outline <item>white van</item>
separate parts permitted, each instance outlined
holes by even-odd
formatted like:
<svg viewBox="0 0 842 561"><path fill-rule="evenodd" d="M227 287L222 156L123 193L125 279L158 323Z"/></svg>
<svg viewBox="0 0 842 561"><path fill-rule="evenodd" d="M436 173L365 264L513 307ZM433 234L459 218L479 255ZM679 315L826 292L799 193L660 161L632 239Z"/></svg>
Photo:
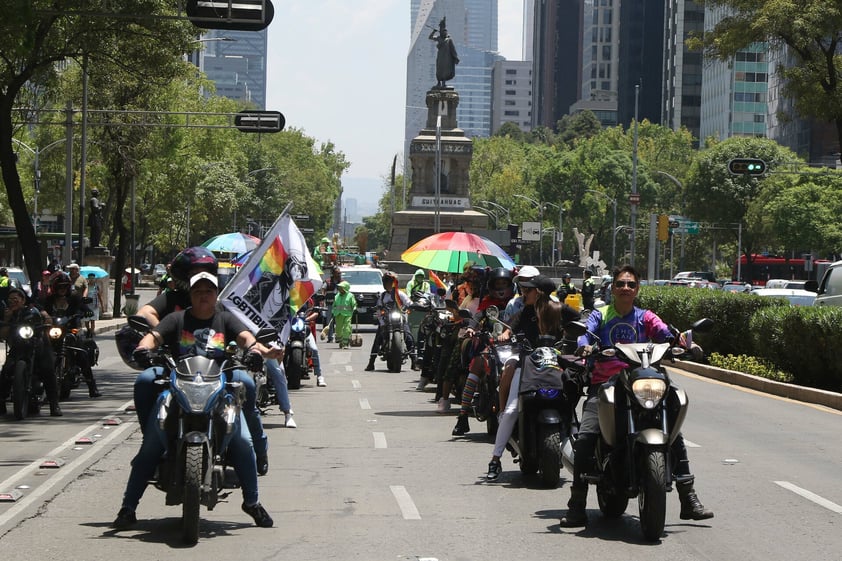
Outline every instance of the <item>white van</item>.
<svg viewBox="0 0 842 561"><path fill-rule="evenodd" d="M836 261L829 266L819 284L817 295L815 299L814 305L821 306L825 305L830 306L842 306L842 261Z"/></svg>

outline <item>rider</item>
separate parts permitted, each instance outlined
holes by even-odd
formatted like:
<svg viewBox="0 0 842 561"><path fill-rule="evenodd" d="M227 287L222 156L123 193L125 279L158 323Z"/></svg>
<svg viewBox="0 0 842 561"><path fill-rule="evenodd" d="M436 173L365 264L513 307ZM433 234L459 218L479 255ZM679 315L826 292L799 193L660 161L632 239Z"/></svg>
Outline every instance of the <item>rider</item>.
<svg viewBox="0 0 842 561"><path fill-rule="evenodd" d="M90 317L94 314L89 306L82 301L81 291L77 292L71 292L73 283L69 275L63 272L57 272L51 283L52 292L47 298L44 304L44 309L51 317L71 317L77 314L81 314L85 317ZM96 398L102 395L98 389L95 381L89 356L87 352L77 352L75 356L76 361L80 368L89 390L89 397Z"/></svg>
<svg viewBox="0 0 842 561"><path fill-rule="evenodd" d="M470 431L468 419L471 401L479 384L479 380L485 371L484 356L480 353L483 349L475 343L470 352L473 357L469 364L469 372L463 390L461 398L461 405L456 425L451 433L455 436L460 436ZM486 283L488 294L481 299L477 308L479 314L492 305L502 310L506 307L514 292L513 275L512 271L499 266L489 272ZM468 329L468 336L472 336L472 330Z"/></svg>
<svg viewBox="0 0 842 561"><path fill-rule="evenodd" d="M654 312L636 307L634 303L639 291L639 274L632 266L624 266L615 273L612 285L612 303L605 307L595 310L588 316L587 325L588 333L579 338L578 356L590 355L594 341L593 333L606 345L649 341L662 342L673 340L673 335L669 328ZM567 512L560 522L561 527L581 527L587 524L586 504L588 485L583 476L592 466L596 441L599 436L598 393L600 386L625 367L625 363L618 359L596 361L592 369L591 380L583 406L582 415L577 439L574 445L574 476ZM683 438L680 433L669 449L675 461L673 472L681 504L680 518L698 520L713 518L713 512L706 510L699 500L693 487L694 477L690 472L688 455Z"/></svg>
<svg viewBox="0 0 842 561"><path fill-rule="evenodd" d="M376 305L376 309L386 309L396 306L398 310L405 313L411 303L409 297L398 289L398 280L396 275L392 271L387 271L383 274L382 281L382 285L384 289L379 296ZM365 369L367 371L373 371L375 367L374 364L379 353L383 337L383 327L386 321L382 315L378 319L379 323L379 327L375 336L373 344L371 348L369 362ZM412 369L416 369L416 361L414 353L414 343L413 338L409 329L408 322L404 321L403 326L407 348L410 352L412 359Z"/></svg>
<svg viewBox="0 0 842 561"><path fill-rule="evenodd" d="M316 310L314 299L311 296L304 304L299 311L306 313L304 319L307 326L307 331L306 344L310 350L314 373L316 377L318 387L327 387L320 364L320 357L314 334L314 328L315 322L320 318L320 312Z"/></svg>
<svg viewBox="0 0 842 561"><path fill-rule="evenodd" d="M153 328L170 313L185 309L190 306L189 279L198 272L207 272L215 276L218 269L218 260L210 250L199 246L188 248L180 252L171 262L170 271L176 289L163 292L138 310L138 315L143 316ZM235 379L243 384L247 396L242 406L257 456L259 474L268 473L268 438L265 434L256 404L256 386L251 376L246 375ZM134 383L134 402L141 429L145 432L148 418L151 414L160 388L155 382L158 377L163 374L163 367L149 367L139 374ZM131 363L131 355L134 348L133 344L125 345L118 336L118 349L125 362Z"/></svg>
<svg viewBox="0 0 842 561"><path fill-rule="evenodd" d="M578 291L572 282L570 273L564 273L562 278L562 282L557 289L557 293L559 300L563 301L569 295L575 295Z"/></svg>
<svg viewBox="0 0 842 561"><path fill-rule="evenodd" d="M415 272L412 278L406 283L405 292L413 302L417 300L416 294L423 295L431 294L431 284L426 278L426 274L424 270L419 268ZM417 363L417 358L419 354L423 353L424 339L421 334L420 322L415 336L416 348L412 356L413 370L420 369ZM422 377L417 388L421 391L429 381Z"/></svg>
<svg viewBox="0 0 842 561"><path fill-rule="evenodd" d="M27 303L27 297L24 291L17 287L10 287L6 302L7 306L3 312L3 320L5 324L0 329L0 337L5 339L11 326L20 323L50 323L51 319L48 314ZM58 402L58 395L54 364L54 355L52 347L42 335L36 342L37 347L34 357L34 368L44 385L49 403L51 416L62 416L62 412ZM0 415L6 415L6 399L10 388L6 387L9 377L5 371L0 378ZM3 366L3 370L14 367L15 360L9 360L16 350L10 347L8 357Z"/></svg>
<svg viewBox="0 0 842 561"><path fill-rule="evenodd" d="M151 351L161 345L166 346L176 360L182 355L210 355L216 359L225 359L226 342L235 340L240 348L250 350L249 355L256 353L266 358L277 358L282 355L282 350L268 348L259 343L242 322L226 310L217 311L218 278L207 272L200 272L190 277L189 294L191 305L188 309L168 315L142 338L133 354L139 364L149 363ZM131 463L132 467L120 510L112 526L118 529L130 528L137 521L135 511L148 482L154 475L155 469L166 449L167 437L159 425L157 417L149 415L141 449ZM272 527L273 520L258 500L257 466L249 432L243 425L244 417L242 412L227 444L231 461L242 487L243 500L242 510L251 516L259 527ZM231 380L237 381L249 377L244 370L235 370ZM254 360L248 355L247 362ZM263 361L257 356L257 362Z"/></svg>

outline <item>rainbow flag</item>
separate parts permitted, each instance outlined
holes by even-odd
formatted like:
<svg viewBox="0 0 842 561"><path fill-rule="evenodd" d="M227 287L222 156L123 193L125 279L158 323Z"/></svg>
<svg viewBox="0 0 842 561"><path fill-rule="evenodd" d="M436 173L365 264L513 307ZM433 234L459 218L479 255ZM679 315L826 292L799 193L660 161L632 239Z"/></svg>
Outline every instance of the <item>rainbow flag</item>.
<svg viewBox="0 0 842 561"><path fill-rule="evenodd" d="M437 288L442 288L446 290L447 286L433 270L429 270L429 276Z"/></svg>
<svg viewBox="0 0 842 561"><path fill-rule="evenodd" d="M232 312L254 332L264 327L272 326L281 333L282 340L288 328L288 319L297 312L322 285L322 270L315 262L303 236L289 215L284 213L277 221L261 244L250 254L243 265L222 291L219 298L225 308Z"/></svg>

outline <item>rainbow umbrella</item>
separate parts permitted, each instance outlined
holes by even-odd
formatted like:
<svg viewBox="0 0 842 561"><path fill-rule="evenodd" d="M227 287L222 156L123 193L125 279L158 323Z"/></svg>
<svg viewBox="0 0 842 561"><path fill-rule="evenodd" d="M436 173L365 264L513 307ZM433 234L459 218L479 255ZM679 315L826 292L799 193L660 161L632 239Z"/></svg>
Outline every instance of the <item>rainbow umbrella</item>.
<svg viewBox="0 0 842 561"><path fill-rule="evenodd" d="M260 242L259 238L239 232L233 232L215 236L204 242L202 246L214 252L240 254L244 253L257 247Z"/></svg>
<svg viewBox="0 0 842 561"><path fill-rule="evenodd" d="M401 260L414 266L441 272L461 273L466 263L470 261L477 266L484 267L513 269L515 264L509 255L499 246L486 238L475 234L464 232L444 232L424 238L402 253Z"/></svg>

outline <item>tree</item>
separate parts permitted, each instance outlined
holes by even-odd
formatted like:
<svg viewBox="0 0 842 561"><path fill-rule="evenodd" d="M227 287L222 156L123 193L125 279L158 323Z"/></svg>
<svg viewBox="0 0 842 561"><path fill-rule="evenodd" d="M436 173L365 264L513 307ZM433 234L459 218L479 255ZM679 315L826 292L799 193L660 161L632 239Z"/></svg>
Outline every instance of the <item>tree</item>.
<svg viewBox="0 0 842 561"><path fill-rule="evenodd" d="M85 14L106 13L144 14L137 18L114 18L78 15L73 12L79 5L72 0L6 0L0 7L0 161L3 180L30 278L37 278L44 263L29 216L15 160L12 138L17 127L13 111L16 105L32 101L34 95L53 84L60 70L59 64L69 59L81 61L85 56L92 66L111 63L124 67L127 71L144 70L158 64L166 65L166 59L178 58L180 54L188 51L195 32L187 21L157 20L150 16L172 13L172 3L165 0L89 0L85 5ZM122 42L123 46L141 42L148 46L141 60L132 59L114 47Z"/></svg>
<svg viewBox="0 0 842 561"><path fill-rule="evenodd" d="M602 125L593 112L589 110L585 110L573 115L565 115L557 122L557 140L571 146L577 140L583 140L597 135L602 129Z"/></svg>
<svg viewBox="0 0 842 561"><path fill-rule="evenodd" d="M517 141L521 141L523 139L524 135L523 131L519 128L517 124L513 122L504 122L500 127L494 135L494 136L507 137Z"/></svg>
<svg viewBox="0 0 842 561"><path fill-rule="evenodd" d="M709 0L707 5L727 8L730 14L717 23L712 31L706 31L702 40L707 56L729 61L738 51L754 43L765 42L774 47L785 49L795 62L791 65L779 65L778 70L782 78L784 95L792 99L796 110L802 117L811 117L824 122L832 122L836 126L838 142L842 145L842 26L842 4L837 0Z"/></svg>

